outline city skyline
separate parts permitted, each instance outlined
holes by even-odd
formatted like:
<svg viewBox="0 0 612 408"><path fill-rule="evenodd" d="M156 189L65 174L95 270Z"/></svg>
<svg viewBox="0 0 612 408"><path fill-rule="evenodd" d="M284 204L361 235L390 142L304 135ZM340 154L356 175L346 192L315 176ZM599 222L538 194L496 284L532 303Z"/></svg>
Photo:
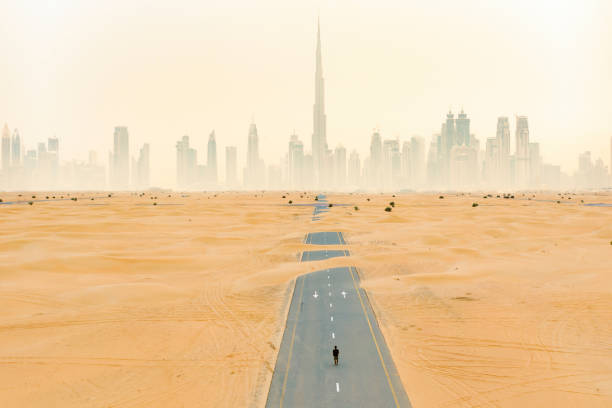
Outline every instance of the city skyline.
<svg viewBox="0 0 612 408"><path fill-rule="evenodd" d="M426 152L439 131L436 127L437 118L426 126L430 131L418 131L425 126L414 124L413 131L409 129L414 118L411 117L410 110L406 111L404 123L402 127L406 126L408 130L397 130L374 118L364 118L369 122L369 126L360 127L358 132L348 137L337 130L340 115L333 115L338 109L338 105L323 100L323 71L321 62L328 54L329 59L336 62L335 70L327 70L325 87L331 86L332 95L336 94L332 101L337 100L338 91L343 88L337 84L342 84L345 79L341 76L332 77L329 72L337 72L338 66L337 56L338 52L337 43L333 52L329 51L328 41L332 43L342 36L335 32L333 23L325 24L319 28L318 19L313 19L316 23L316 37L314 50L315 62L314 66L315 80L314 90L309 91L316 104L311 105L311 125L293 126L285 128L284 132L272 131L277 125L267 117L254 121L259 128L258 143L259 154L266 164L279 166L283 165L281 157L286 153L285 147L290 136L295 135L303 142L311 141L311 145L306 144L302 147L306 153L319 151L312 148L318 134L329 150L333 152L341 145L347 150L346 154L348 158L355 148L360 155L361 162L366 158L369 148L369 141L372 128L377 128L383 139L398 139L402 142L410 141L415 134L424 140ZM174 172L175 164L168 152L168 142L174 144L181 134L186 134L190 136L191 146L201 152L201 160L206 157L208 134L215 128L217 141L221 152L227 147L237 146L237 156L238 178L243 175L243 170L246 165L247 149L243 130L239 134L227 132L227 128L222 119L219 127L215 119L206 117L202 122L209 122L213 124L208 130L185 131L163 136L161 141L157 135L143 135L139 125L132 125L132 121L128 120L121 121L130 129L130 144L127 148L134 153L146 142L151 146L151 162L154 164L151 169L151 185L173 186L173 180L168 180L168 175ZM540 144L537 149L544 162L561 164L566 173L571 174L579 167L576 152L591 151L594 159L603 158L605 164L609 166L609 162L607 140L609 136L602 133L598 143L586 143L588 138L578 135L572 139L563 139L563 143L550 144L551 135L540 131L541 118L533 115L530 109L521 109L519 113L529 118L531 138ZM509 114L501 110L493 115L484 118L467 103L464 105L458 104L452 110L456 112L462 107L470 114L472 127L477 130L473 133L480 143L480 149L484 150L488 139L496 135L495 123L498 117L507 117L514 118L516 114ZM59 138L62 148L61 161L70 160L74 157L80 157L85 162L84 156L89 154L90 149L85 141L91 140L93 149L99 157L104 157L107 151L113 151L112 145L110 149L96 149L96 141L86 138L79 145L83 151L78 155L74 154L74 144L69 142L71 135L60 133ZM21 135L21 143L31 148L40 139L46 140L50 135L34 137L22 128L26 126L0 117L0 121L6 121L12 128L17 127ZM581 147L574 149L571 159L555 161L555 157L551 157L551 153L566 145L571 145L581 143ZM312 53L312 20L310 32L311 37L309 51L299 49L295 52L301 56L309 55L312 61L308 64L311 79L313 74ZM224 179L225 155L217 153L218 157L217 168L219 179ZM383 101L365 101L361 104L372 109L372 116L376 116L376 109ZM248 120L243 121L236 116L233 126L239 126L243 129L248 126ZM335 34L326 36L326 45L321 49L321 30L324 35L326 30ZM436 116L440 116L439 112L444 112L444 102L438 102L436 108L437 112ZM522 144L521 159L523 163L526 159L526 150L529 146ZM351 122L345 120L341 123L348 129L356 125ZM375 71L376 75L372 76L373 82L378 82L381 71ZM311 82L302 77L299 81L295 77L295 84ZM331 133L327 123L335 123L335 130ZM466 93L465 100L474 100L474 95ZM259 118L258 109L252 109L255 118ZM363 121L362 115L357 115L354 122ZM455 95L457 91L449 88L449 95ZM308 99L307 94L301 93L300 98ZM107 135L95 139L108 140ZM348 63L343 68L355 68ZM335 12L330 12L332 22ZM244 96L248 98L250 93L245 92ZM304 116L306 112L300 112L299 116ZM488 124L485 132L483 123ZM352 92L348 92L346 97L350 97ZM563 116L561 122L569 118ZM164 172L164 177L160 177L160 172ZM502 104L493 102L493 106ZM513 143L512 151L516 150ZM512 77L507 79L512 83ZM284 111L280 116L286 116ZM415 10L420 13L424 10ZM111 129L117 124L113 123ZM525 106L530 106L526 101ZM332 115L328 112L331 108ZM53 135L60 132L54 131ZM257 107L258 104L251 104ZM292 111L291 107L286 107ZM152 118L152 122L157 121Z"/></svg>

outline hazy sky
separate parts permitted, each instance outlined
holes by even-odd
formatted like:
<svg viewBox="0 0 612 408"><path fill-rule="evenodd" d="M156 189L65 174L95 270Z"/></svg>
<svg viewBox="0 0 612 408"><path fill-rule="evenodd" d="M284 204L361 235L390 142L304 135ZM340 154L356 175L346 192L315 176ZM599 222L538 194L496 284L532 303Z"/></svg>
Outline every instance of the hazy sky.
<svg viewBox="0 0 612 408"><path fill-rule="evenodd" d="M60 138L61 159L86 159L88 150L97 150L105 165L115 125L128 125L133 153L144 142L151 143L153 185L170 185L175 181L175 142L184 134L190 135L203 163L207 138L212 129L216 130L221 175L226 145L237 145L241 168L244 161L249 122L253 116L259 129L261 152L267 163L278 163L287 148L288 137L294 129L310 150L317 13L321 19L329 146L340 144L366 155L372 128L379 127L383 137L404 139L417 134L429 139L438 130L447 110L464 108L471 119L472 131L481 142L495 135L496 117L511 116L512 148L514 152L514 114L528 115L532 141L540 142L544 161L561 164L566 172L576 169L578 151L589 150L608 164L612 129L612 1L474 1L350 1L312 2L279 0L259 1L54 1L0 0L0 122L18 128L28 148L54 134Z"/></svg>

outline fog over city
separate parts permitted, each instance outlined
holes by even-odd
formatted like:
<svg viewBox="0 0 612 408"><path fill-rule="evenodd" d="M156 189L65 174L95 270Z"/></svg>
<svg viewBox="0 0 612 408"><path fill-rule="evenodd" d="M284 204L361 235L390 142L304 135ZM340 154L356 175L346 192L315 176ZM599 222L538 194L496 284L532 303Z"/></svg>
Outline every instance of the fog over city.
<svg viewBox="0 0 612 408"><path fill-rule="evenodd" d="M0 190L177 188L185 190L260 189L300 189L413 191L424 190L603 189L611 186L612 134L612 4L606 1L465 1L459 2L344 1L308 3L274 1L174 2L111 1L105 2L58 1L53 3L8 1L1 4L0 48L5 62L0 65Z"/></svg>

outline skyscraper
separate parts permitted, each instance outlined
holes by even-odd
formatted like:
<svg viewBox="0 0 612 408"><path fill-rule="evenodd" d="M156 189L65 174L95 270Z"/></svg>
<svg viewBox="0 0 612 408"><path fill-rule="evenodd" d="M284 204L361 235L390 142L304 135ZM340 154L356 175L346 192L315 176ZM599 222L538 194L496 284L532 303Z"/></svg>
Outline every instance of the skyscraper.
<svg viewBox="0 0 612 408"><path fill-rule="evenodd" d="M150 186L150 148L148 143L145 143L139 152L139 155L136 166L136 174L137 172L136 183L138 188L145 189Z"/></svg>
<svg viewBox="0 0 612 408"><path fill-rule="evenodd" d="M217 155L215 134L214 129L209 136L208 144L207 149L207 182L213 185L217 185Z"/></svg>
<svg viewBox="0 0 612 408"><path fill-rule="evenodd" d="M402 187L407 187L411 185L411 143L408 141L404 141L402 145L401 158L401 169Z"/></svg>
<svg viewBox="0 0 612 408"><path fill-rule="evenodd" d="M21 162L21 141L19 133L17 129L15 129L13 133L11 147L12 158L11 159L12 163L10 164L13 166L20 166Z"/></svg>
<svg viewBox="0 0 612 408"><path fill-rule="evenodd" d="M118 189L127 189L129 184L130 177L129 166L129 136L127 127L117 126L114 131L114 149L112 159L111 179L113 188Z"/></svg>
<svg viewBox="0 0 612 408"><path fill-rule="evenodd" d="M190 143L189 136L185 135L176 143L177 163L177 185L180 187L189 187L196 181L197 175L197 151L190 147Z"/></svg>
<svg viewBox="0 0 612 408"><path fill-rule="evenodd" d="M528 164L529 173L528 175L529 179L528 182L530 187L539 187L541 182L541 159L540 154L539 143L529 143L528 148Z"/></svg>
<svg viewBox="0 0 612 408"><path fill-rule="evenodd" d="M49 180L48 185L53 188L56 188L59 184L60 179L59 174L60 171L59 166L59 140L57 137L53 137L47 139L47 153L46 153L49 163L50 168L47 176ZM128 160L126 156L126 164Z"/></svg>
<svg viewBox="0 0 612 408"><path fill-rule="evenodd" d="M10 166L10 157L11 143L10 132L7 124L5 124L2 133L1 153L2 155L2 170L6 173Z"/></svg>
<svg viewBox="0 0 612 408"><path fill-rule="evenodd" d="M495 179L495 183L504 187L510 183L510 129L508 117L499 117L497 122L496 141L496 147L497 153L496 157L497 163L497 176Z"/></svg>
<svg viewBox="0 0 612 408"><path fill-rule="evenodd" d="M326 178L325 174L327 154L326 119L324 103L324 82L322 68L320 29L319 21L317 23L316 67L315 72L315 99L313 109L313 125L312 144L313 166L315 185L320 186L322 181Z"/></svg>
<svg viewBox="0 0 612 408"><path fill-rule="evenodd" d="M529 135L528 120L526 116L516 116L516 145L515 162L516 186L520 188L524 188L527 186L529 179Z"/></svg>
<svg viewBox="0 0 612 408"><path fill-rule="evenodd" d="M425 182L425 142L423 138L418 136L412 136L410 142L410 153L411 157L410 161L411 167L411 173L413 185L418 188L418 187L422 187Z"/></svg>
<svg viewBox="0 0 612 408"><path fill-rule="evenodd" d="M288 179L289 186L294 189L301 189L304 185L304 151L303 144L299 139L297 135L293 134L290 138L288 149L287 161Z"/></svg>
<svg viewBox="0 0 612 408"><path fill-rule="evenodd" d="M248 187L262 187L265 183L265 170L263 162L260 158L259 153L259 143L257 127L254 123L250 124L248 137L247 158L247 164L244 173L244 184Z"/></svg>
<svg viewBox="0 0 612 408"><path fill-rule="evenodd" d="M236 187L237 183L237 148L234 146L227 146L225 150L226 151L225 166L225 174L226 186L231 187Z"/></svg>
<svg viewBox="0 0 612 408"><path fill-rule="evenodd" d="M367 169L368 173L368 177L369 187L376 188L380 188L382 180L382 167L383 155L382 140L379 131L375 129L371 137L369 164Z"/></svg>
<svg viewBox="0 0 612 408"><path fill-rule="evenodd" d="M397 187L397 183L399 179L401 168L401 161L399 147L399 140L395 139L388 139L383 141L383 151L382 170L383 174L382 183L382 187L387 190Z"/></svg>
<svg viewBox="0 0 612 408"><path fill-rule="evenodd" d="M346 157L346 149L340 145L335 148L333 161L334 163L333 170L334 168L334 179L335 187L339 189L344 189L346 186L347 166Z"/></svg>
<svg viewBox="0 0 612 408"><path fill-rule="evenodd" d="M454 145L463 146L470 146L470 119L467 118L467 116L462 109L455 121L455 129L456 131Z"/></svg>

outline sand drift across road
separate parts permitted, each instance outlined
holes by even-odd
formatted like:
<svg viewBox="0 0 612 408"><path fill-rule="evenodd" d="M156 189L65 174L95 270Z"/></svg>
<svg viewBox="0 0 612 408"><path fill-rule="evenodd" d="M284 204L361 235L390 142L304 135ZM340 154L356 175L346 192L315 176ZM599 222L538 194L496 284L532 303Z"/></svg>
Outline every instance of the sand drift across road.
<svg viewBox="0 0 612 408"><path fill-rule="evenodd" d="M359 286L359 274L353 266L326 269L297 277L294 293L268 396L266 407L411 407L365 292ZM309 234L306 239L307 243L328 245L335 240L337 245L346 243L340 232ZM340 364L334 367L331 351L335 344L340 350ZM317 257L317 259L326 259L337 255ZM331 253L335 251L315 251Z"/></svg>

